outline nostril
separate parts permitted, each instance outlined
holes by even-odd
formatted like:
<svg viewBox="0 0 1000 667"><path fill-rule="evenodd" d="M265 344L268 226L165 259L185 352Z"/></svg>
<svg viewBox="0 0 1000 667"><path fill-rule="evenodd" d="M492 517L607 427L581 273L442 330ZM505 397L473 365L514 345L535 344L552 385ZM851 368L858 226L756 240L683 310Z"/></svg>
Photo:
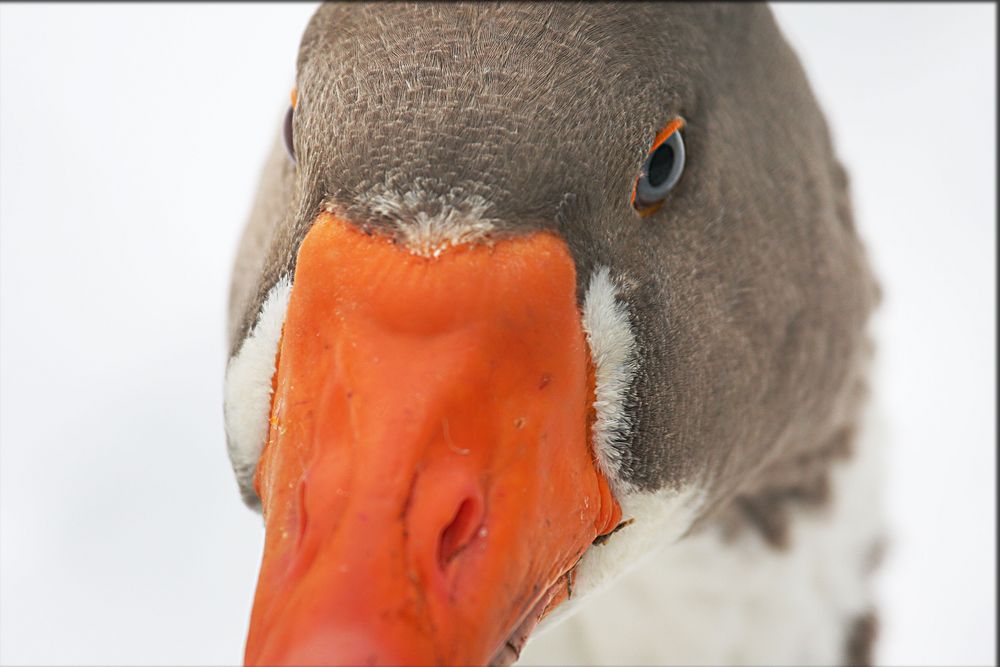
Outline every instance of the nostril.
<svg viewBox="0 0 1000 667"><path fill-rule="evenodd" d="M451 562L474 538L479 528L482 518L482 512L480 502L473 498L467 498L461 503L449 524L445 527L440 536L438 548L438 567L443 571Z"/></svg>

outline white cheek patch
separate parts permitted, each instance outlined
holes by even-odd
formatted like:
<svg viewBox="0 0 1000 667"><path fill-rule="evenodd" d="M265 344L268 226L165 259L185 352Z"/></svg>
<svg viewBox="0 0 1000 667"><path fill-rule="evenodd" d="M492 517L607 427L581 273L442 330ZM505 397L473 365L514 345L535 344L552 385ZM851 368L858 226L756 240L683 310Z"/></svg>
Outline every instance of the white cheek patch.
<svg viewBox="0 0 1000 667"><path fill-rule="evenodd" d="M635 336L626 306L617 297L618 287L607 266L598 266L591 275L583 304L582 323L589 346L595 371L595 421L593 429L593 445L598 463L622 509L622 521L627 524L602 543L593 545L587 550L576 567L572 595L543 620L537 632L542 633L573 613L585 597L604 588L662 546L677 541L690 527L703 501L703 494L699 488L665 489L654 492L643 492L627 481L623 449L627 444L633 426L625 404L637 371L637 348Z"/></svg>
<svg viewBox="0 0 1000 667"><path fill-rule="evenodd" d="M623 473L623 447L631 431L632 424L626 410L625 402L636 373L636 341L625 305L617 299L617 288L607 266L598 266L591 275L583 306L582 325L587 338L595 371L595 406L596 417L593 429L593 445L600 468L618 497L632 489L632 485L625 481Z"/></svg>
<svg viewBox="0 0 1000 667"><path fill-rule="evenodd" d="M224 392L224 413L228 452L244 499L248 504L257 505L258 501L253 486L253 476L267 437L273 390L272 382L276 369L276 358L291 291L291 281L284 275L270 290L262 306L256 322L237 353L231 359L226 370Z"/></svg>
<svg viewBox="0 0 1000 667"><path fill-rule="evenodd" d="M622 521L628 524L604 542L590 547L577 565L572 596L545 619L539 630L550 627L573 612L579 601L594 592L602 589L662 545L676 541L690 526L701 504L702 496L698 489L666 490L651 493L638 491L626 478L624 450L633 426L625 404L637 371L637 343L626 306L617 297L618 287L607 266L599 266L592 273L584 299L582 319L595 371L595 421L593 429L593 446L599 466L609 482L622 510Z"/></svg>

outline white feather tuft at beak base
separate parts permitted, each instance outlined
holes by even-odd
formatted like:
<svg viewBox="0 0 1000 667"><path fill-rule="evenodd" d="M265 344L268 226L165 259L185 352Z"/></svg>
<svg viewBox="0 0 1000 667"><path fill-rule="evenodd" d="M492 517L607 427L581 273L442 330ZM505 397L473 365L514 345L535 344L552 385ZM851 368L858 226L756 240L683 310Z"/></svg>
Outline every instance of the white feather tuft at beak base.
<svg viewBox="0 0 1000 667"><path fill-rule="evenodd" d="M617 495L631 491L633 486L624 479L622 444L631 432L632 426L625 403L637 370L637 347L628 313L624 305L617 298L617 287L607 266L598 266L591 275L583 305L582 325L586 335L595 371L595 421L593 429L593 446L601 469Z"/></svg>
<svg viewBox="0 0 1000 667"><path fill-rule="evenodd" d="M276 369L276 359L291 292L291 280L285 275L270 290L262 306L256 322L237 353L229 362L225 376L224 397L224 412L228 451L244 500L255 507L259 504L253 488L253 477L267 437L273 390L272 382Z"/></svg>

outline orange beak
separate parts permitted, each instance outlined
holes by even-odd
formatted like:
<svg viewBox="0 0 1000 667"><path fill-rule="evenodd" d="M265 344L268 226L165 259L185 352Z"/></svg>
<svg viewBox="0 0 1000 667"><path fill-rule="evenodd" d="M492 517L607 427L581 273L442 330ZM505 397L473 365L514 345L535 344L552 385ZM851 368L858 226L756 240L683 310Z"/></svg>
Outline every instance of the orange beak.
<svg viewBox="0 0 1000 667"><path fill-rule="evenodd" d="M573 568L592 540L616 527L621 513L593 459L588 437L593 392L587 347L576 303L575 265L563 241L548 233L450 249L434 259L417 256L379 236L370 236L324 212L302 242L279 353L269 436L255 478L265 515L266 541L245 656L247 664L466 665L511 662L537 619L567 596Z"/></svg>

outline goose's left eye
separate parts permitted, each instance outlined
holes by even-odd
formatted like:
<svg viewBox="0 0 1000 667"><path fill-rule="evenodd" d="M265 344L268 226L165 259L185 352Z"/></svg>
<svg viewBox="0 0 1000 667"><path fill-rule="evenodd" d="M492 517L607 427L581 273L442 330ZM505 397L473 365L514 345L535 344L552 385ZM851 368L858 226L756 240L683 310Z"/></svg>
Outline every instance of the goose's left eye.
<svg viewBox="0 0 1000 667"><path fill-rule="evenodd" d="M658 135L642 167L633 192L633 205L640 215L647 215L656 211L667 195L676 185L682 174L685 162L685 149L680 130L683 126L682 119L675 119Z"/></svg>
<svg viewBox="0 0 1000 667"><path fill-rule="evenodd" d="M293 125L294 107L290 106L285 116L283 126L283 134L284 144L290 160L294 163L296 162L296 157L294 145Z"/></svg>

